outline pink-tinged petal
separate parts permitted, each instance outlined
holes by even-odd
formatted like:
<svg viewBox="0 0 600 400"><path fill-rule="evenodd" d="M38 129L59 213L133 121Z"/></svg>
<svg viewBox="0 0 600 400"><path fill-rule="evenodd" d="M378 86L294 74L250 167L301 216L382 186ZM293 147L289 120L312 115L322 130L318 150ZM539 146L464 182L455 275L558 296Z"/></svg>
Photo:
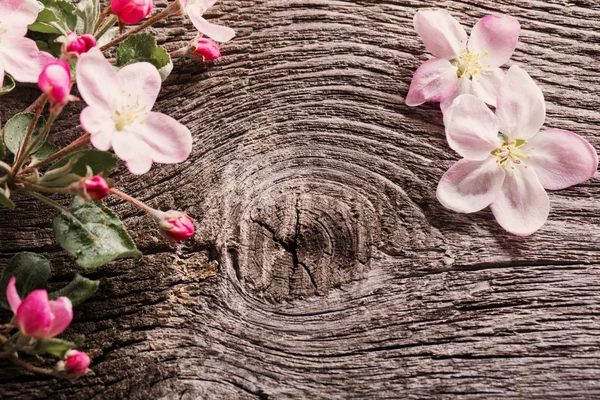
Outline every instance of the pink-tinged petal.
<svg viewBox="0 0 600 400"><path fill-rule="evenodd" d="M413 20L415 29L423 41L428 51L436 57L450 60L459 56L466 47L467 35L464 29L457 20L444 10L420 10L415 15Z"/></svg>
<svg viewBox="0 0 600 400"><path fill-rule="evenodd" d="M94 47L87 52L80 55L77 65L77 84L80 94L88 105L108 111L119 107L122 95L117 76L117 72L104 56L98 48Z"/></svg>
<svg viewBox="0 0 600 400"><path fill-rule="evenodd" d="M516 47L518 41L520 30L520 25L517 19L509 16L495 16L491 15L478 20L471 33L468 45L469 51L483 56L486 51L489 54L482 59L482 64L489 64L491 68L496 68L506 63L511 57Z"/></svg>
<svg viewBox="0 0 600 400"><path fill-rule="evenodd" d="M58 299L49 302L50 309L54 317L50 326L47 333L48 338L54 337L58 335L64 331L70 324L73 318L72 304L70 300L66 297L59 297Z"/></svg>
<svg viewBox="0 0 600 400"><path fill-rule="evenodd" d="M591 178L598 168L598 157L596 151L587 140L569 131L555 129L542 131L528 141L526 147L532 150L528 153L532 156L526 163L534 168L540 182L544 188L552 190L560 190L581 183Z"/></svg>
<svg viewBox="0 0 600 400"><path fill-rule="evenodd" d="M533 168L524 168L523 165L516 165L514 169L509 168L505 179L501 189L498 195L491 204L490 207L497 221L503 228L509 232L519 236L527 236L538 230L545 222L549 214L549 199L547 194L540 182Z"/></svg>
<svg viewBox="0 0 600 400"><path fill-rule="evenodd" d="M26 34L28 25L33 23L36 19L39 11L39 7L37 1L33 0L2 0L0 3L0 15L2 18L2 24L8 27L11 36L18 37L22 37Z"/></svg>
<svg viewBox="0 0 600 400"><path fill-rule="evenodd" d="M125 66L118 71L118 78L121 83L121 87L125 95L137 99L138 103L149 111L151 110L157 98L161 88L161 80L160 75L157 70L152 64L145 62L140 62Z"/></svg>
<svg viewBox="0 0 600 400"><path fill-rule="evenodd" d="M541 90L526 72L514 64L509 70L502 82L498 91L497 102L496 115L499 121L500 131L505 134L511 139L521 139L526 140L532 137L538 133L545 120L545 103L543 94Z"/></svg>
<svg viewBox="0 0 600 400"><path fill-rule="evenodd" d="M235 36L235 32L233 29L219 25L214 24L209 22L202 17L201 10L197 7L188 7L187 11L190 19L193 24L197 30L201 33L218 42L226 42L230 40Z"/></svg>
<svg viewBox="0 0 600 400"><path fill-rule="evenodd" d="M21 330L25 335L40 338L45 338L48 330L52 322L52 316L49 304L47 290L35 290L28 295L22 302L17 311L17 317Z"/></svg>
<svg viewBox="0 0 600 400"><path fill-rule="evenodd" d="M6 296L12 312L16 315L19 307L21 303L21 299L17 291L16 286L16 277L11 277L8 283L7 287Z"/></svg>
<svg viewBox="0 0 600 400"><path fill-rule="evenodd" d="M38 78L44 67L49 63L55 60L49 53L39 51L34 41L30 39L22 37L15 37L5 41L0 48L0 57L6 72L10 74L14 79L20 82L30 82L34 83L38 81Z"/></svg>
<svg viewBox="0 0 600 400"><path fill-rule="evenodd" d="M137 175L144 174L150 170L152 163L152 149L146 144L138 131L134 132L122 131L112 137L112 146L115 153L119 158L125 161L130 172Z"/></svg>
<svg viewBox="0 0 600 400"><path fill-rule="evenodd" d="M82 112L80 116L80 122L83 129L87 132L91 134L91 143L99 150L106 151L110 149L112 136L115 134L115 125L110 114L103 109L87 106Z"/></svg>
<svg viewBox="0 0 600 400"><path fill-rule="evenodd" d="M501 147L502 143L498 137L498 123L496 117L493 113L483 101L472 95L467 94L456 98L451 106L444 115L444 122L448 143L451 148L467 159L474 160L484 160L489 157L491 152L496 148Z"/></svg>
<svg viewBox="0 0 600 400"><path fill-rule="evenodd" d="M458 97L464 94L473 94L472 85L472 81L467 78L459 78L458 81L459 82L457 88L452 95L449 96L440 102L440 106L442 113L446 113L447 109L451 106L454 100Z"/></svg>
<svg viewBox="0 0 600 400"><path fill-rule="evenodd" d="M427 101L439 102L450 96L455 92L459 82L456 72L457 68L451 64L448 60L440 58L436 58L427 61L420 66L415 72L406 98L406 104L409 106L417 106Z"/></svg>
<svg viewBox="0 0 600 400"><path fill-rule="evenodd" d="M191 153L193 140L190 130L185 126L171 117L161 113L155 112L151 112L147 117L144 124L139 136L148 146L151 150L151 155L154 162L170 164L182 162L187 159Z"/></svg>
<svg viewBox="0 0 600 400"><path fill-rule="evenodd" d="M472 86L473 94L484 101L488 104L495 107L497 103L496 102L497 94L501 84L505 76L502 70L498 68L493 68L493 69L485 71L481 74L477 74L473 77Z"/></svg>
<svg viewBox="0 0 600 400"><path fill-rule="evenodd" d="M494 158L491 157L482 161L476 161L463 159L454 164L443 176L440 181L435 195L443 206L456 212L469 213L479 211L488 206L496 198L504 180L506 174L503 168L496 164Z"/></svg>

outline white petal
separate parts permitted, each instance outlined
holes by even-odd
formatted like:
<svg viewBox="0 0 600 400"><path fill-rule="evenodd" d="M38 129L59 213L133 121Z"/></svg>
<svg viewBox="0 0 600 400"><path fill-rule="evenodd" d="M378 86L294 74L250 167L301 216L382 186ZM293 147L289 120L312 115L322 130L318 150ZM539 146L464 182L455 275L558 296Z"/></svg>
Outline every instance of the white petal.
<svg viewBox="0 0 600 400"><path fill-rule="evenodd" d="M447 208L458 212L469 213L478 211L488 206L496 197L501 187L506 174L503 168L496 164L494 158L490 157L482 161L475 161L463 159L454 164L443 176L440 181L436 193L438 199L443 206Z"/></svg>
<svg viewBox="0 0 600 400"><path fill-rule="evenodd" d="M488 55L483 57L482 63L489 64L491 68L499 67L508 61L512 55L516 47L518 41L520 30L520 24L515 18L508 16L500 16L490 15L479 20L474 27L471 33L468 45L469 51L480 55L481 57L487 51Z"/></svg>
<svg viewBox="0 0 600 400"><path fill-rule="evenodd" d="M140 139L144 141L151 150L152 159L156 162L161 163L178 163L183 161L188 158L191 152L193 139L188 128L174 119L164 114L156 112L151 112L146 119L139 133Z"/></svg>
<svg viewBox="0 0 600 400"><path fill-rule="evenodd" d="M28 25L33 23L36 19L39 11L39 7L37 1L33 0L2 0L0 3L0 14L3 26L9 29L11 37L22 37L26 34Z"/></svg>
<svg viewBox="0 0 600 400"><path fill-rule="evenodd" d="M6 72L10 74L15 80L22 82L37 82L40 74L45 66L49 63L55 60L49 53L39 51L34 41L27 38L10 38L0 48L0 57Z"/></svg>
<svg viewBox="0 0 600 400"><path fill-rule="evenodd" d="M530 152L531 158L526 162L529 166L533 167L543 187L547 189L556 190L566 188L583 182L591 178L598 168L598 157L596 151L589 142L580 136L568 131L555 129L542 131L527 142L527 148L531 148Z"/></svg>
<svg viewBox="0 0 600 400"><path fill-rule="evenodd" d="M233 29L219 25L214 24L209 22L202 17L200 10L196 7L188 7L186 10L191 21L198 31L203 34L218 42L226 42L230 40L235 36L235 32Z"/></svg>
<svg viewBox="0 0 600 400"><path fill-rule="evenodd" d="M440 102L440 106L442 113L446 113L447 109L451 106L454 100L459 96L465 94L474 94L472 88L472 81L467 78L458 78L458 84L457 88L452 95L447 97Z"/></svg>
<svg viewBox="0 0 600 400"><path fill-rule="evenodd" d="M415 72L412 79L406 99L406 104L410 106L416 106L422 104L427 101L437 102L442 101L453 94L456 90L459 80L456 73L457 68L451 64L448 60L440 58L436 58L427 61L420 66Z"/></svg>
<svg viewBox="0 0 600 400"><path fill-rule="evenodd" d="M161 89L161 80L160 75L157 70L152 64L145 62L140 62L128 65L119 70L117 74L123 93L125 97L124 101L136 101L143 106L149 111L151 110Z"/></svg>
<svg viewBox="0 0 600 400"><path fill-rule="evenodd" d="M110 149L112 136L116 132L114 123L111 118L111 115L103 109L95 108L91 106L87 106L82 112L80 116L80 122L83 129L87 132L91 134L91 142L98 150L106 151Z"/></svg>
<svg viewBox="0 0 600 400"><path fill-rule="evenodd" d="M137 175L146 173L150 170L152 163L152 151L137 132L120 131L113 135L112 141L112 145L116 155L126 162L127 166L131 173Z"/></svg>
<svg viewBox="0 0 600 400"><path fill-rule="evenodd" d="M497 103L496 100L498 91L505 76L502 70L498 68L494 68L489 70L485 70L482 74L477 74L473 77L473 81L472 85L473 89L473 94L484 101L488 104L495 107Z"/></svg>
<svg viewBox="0 0 600 400"><path fill-rule="evenodd" d="M549 200L548 195L539 181L533 167L526 168L522 165L516 165L514 169L508 169L502 188L490 207L497 221L505 230L516 235L522 236L526 236L531 234L538 230L545 222L549 214Z"/></svg>
<svg viewBox="0 0 600 400"><path fill-rule="evenodd" d="M514 64L507 73L500 86L498 93L496 115L499 121L500 131L505 134L511 139L529 139L538 133L544 122L545 118L545 103L543 94L541 90L526 72Z"/></svg>
<svg viewBox="0 0 600 400"><path fill-rule="evenodd" d="M466 47L467 35L464 29L457 20L444 10L419 10L415 15L413 20L415 29L422 39L428 51L436 57L450 60L459 56Z"/></svg>
<svg viewBox="0 0 600 400"><path fill-rule="evenodd" d="M88 105L103 109L107 111L117 109L121 102L121 90L117 76L117 72L96 46L80 56L77 65L77 84L80 94Z"/></svg>
<svg viewBox="0 0 600 400"><path fill-rule="evenodd" d="M473 160L484 160L489 157L491 152L502 145L498 137L498 123L496 117L493 113L483 101L472 95L467 94L457 97L451 106L444 115L444 123L449 146L465 158Z"/></svg>

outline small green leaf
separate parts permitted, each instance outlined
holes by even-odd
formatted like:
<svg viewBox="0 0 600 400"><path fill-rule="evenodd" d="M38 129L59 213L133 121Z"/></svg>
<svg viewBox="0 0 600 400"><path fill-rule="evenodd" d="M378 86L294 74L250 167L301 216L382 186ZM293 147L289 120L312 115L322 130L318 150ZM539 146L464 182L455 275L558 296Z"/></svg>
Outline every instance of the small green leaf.
<svg viewBox="0 0 600 400"><path fill-rule="evenodd" d="M74 13L76 8L66 0L38 0L44 7L38 14L36 21L27 28L32 31L44 33L58 33L66 35L69 31L73 31L77 23L77 18Z"/></svg>
<svg viewBox="0 0 600 400"><path fill-rule="evenodd" d="M30 164L33 165L43 160L57 152L59 149L57 146L49 142L45 142L40 147L32 156Z"/></svg>
<svg viewBox="0 0 600 400"><path fill-rule="evenodd" d="M30 113L20 113L22 114L17 114L7 121L4 127L4 138L6 146L13 154L17 153L21 145L34 118L34 114ZM37 122L33 132L32 138L30 140L30 144L42 133L45 123L45 121L41 116ZM42 141L34 150L39 149L43 143Z"/></svg>
<svg viewBox="0 0 600 400"><path fill-rule="evenodd" d="M75 13L77 17L77 22L75 30L78 35L87 34L93 34L93 31L100 14L100 2L97 0L81 0L77 6Z"/></svg>
<svg viewBox="0 0 600 400"><path fill-rule="evenodd" d="M112 154L108 152L96 150L84 150L72 154L61 159L51 166L46 173L37 183L41 185L52 187L65 187L72 183L76 182L86 176L88 165L92 170L94 175L101 174L105 177L109 175L117 163L116 157Z"/></svg>
<svg viewBox="0 0 600 400"><path fill-rule="evenodd" d="M6 192L3 188L0 188L0 204L6 207L11 210L15 210L15 205L14 203L9 197Z"/></svg>
<svg viewBox="0 0 600 400"><path fill-rule="evenodd" d="M10 310L6 297L6 289L10 278L14 276L16 279L16 289L23 300L31 291L45 287L51 273L51 265L49 261L46 257L30 252L21 252L12 257L3 271L0 280L0 306Z"/></svg>
<svg viewBox="0 0 600 400"><path fill-rule="evenodd" d="M167 51L163 48L157 45L154 37L146 33L142 34L133 34L120 44L117 50L117 59L116 66L122 67L132 63L141 62L148 62L154 65L160 73L162 69L161 77L164 81L172 69L172 64L171 59Z"/></svg>
<svg viewBox="0 0 600 400"><path fill-rule="evenodd" d="M4 158L6 155L6 150L4 142L4 141L1 136L0 139L0 160L4 159Z"/></svg>
<svg viewBox="0 0 600 400"><path fill-rule="evenodd" d="M77 274L71 283L62 289L49 294L49 298L53 300L57 299L58 297L65 296L69 298L74 306L82 303L94 294L98 289L100 282L99 280L91 280L81 276L82 275Z"/></svg>
<svg viewBox="0 0 600 400"><path fill-rule="evenodd" d="M4 79L0 88L0 96L8 93L14 89L15 87L15 82L11 76L5 73L4 78Z"/></svg>
<svg viewBox="0 0 600 400"><path fill-rule="evenodd" d="M72 342L55 338L50 339L46 339L38 340L32 348L28 352L29 354L34 355L50 354L60 359L64 359L65 353L71 349L76 347L76 344Z"/></svg>
<svg viewBox="0 0 600 400"><path fill-rule="evenodd" d="M84 268L96 268L116 259L125 258L139 258L143 255L136 247L130 236L126 232L122 223L117 215L100 202L83 202L80 197L74 197L70 205L71 214L63 213L54 219L53 227L57 239L60 245L75 257L77 263Z"/></svg>

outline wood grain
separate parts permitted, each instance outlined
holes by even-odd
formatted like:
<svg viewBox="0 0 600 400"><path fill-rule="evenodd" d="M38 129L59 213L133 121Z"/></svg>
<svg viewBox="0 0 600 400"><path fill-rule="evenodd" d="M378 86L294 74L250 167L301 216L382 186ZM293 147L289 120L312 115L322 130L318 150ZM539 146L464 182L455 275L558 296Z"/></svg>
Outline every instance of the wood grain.
<svg viewBox="0 0 600 400"><path fill-rule="evenodd" d="M72 383L28 375L1 363L0 398L15 399L142 399L433 398L489 399L498 398L590 399L600 397L600 182L597 177L581 185L551 194L550 221L532 237L517 238L504 233L488 210L468 215L454 214L437 203L434 190L441 175L458 157L444 142L441 114L435 104L410 109L403 103L413 72L429 56L412 27L412 17L419 7L444 7L468 27L489 13L507 13L520 19L521 39L511 63L522 65L543 88L548 108L546 127L573 130L600 148L600 5L597 0L500 1L330 0L223 0L207 17L236 29L237 37L223 47L224 58L206 65L179 60L155 107L188 125L194 134L194 151L189 160L179 166L155 166L149 174L134 178L121 169L114 176L121 188L156 207L181 209L198 219L196 241L179 245L164 244L149 219L129 205L110 199L146 255L142 262L118 261L85 275L102 280L101 291L77 310L69 335L86 334L86 351L98 350L92 366L96 375ZM51 233L50 210L25 200L20 214L2 210L1 266L17 251L28 250L48 254L56 268L53 287L65 283L76 269L71 259L58 247ZM155 34L171 51L195 36L181 18L156 27ZM35 91L22 90L0 99L0 116L3 121L35 96ZM75 136L79 106L72 106L69 117L54 129L54 139L63 144Z"/></svg>

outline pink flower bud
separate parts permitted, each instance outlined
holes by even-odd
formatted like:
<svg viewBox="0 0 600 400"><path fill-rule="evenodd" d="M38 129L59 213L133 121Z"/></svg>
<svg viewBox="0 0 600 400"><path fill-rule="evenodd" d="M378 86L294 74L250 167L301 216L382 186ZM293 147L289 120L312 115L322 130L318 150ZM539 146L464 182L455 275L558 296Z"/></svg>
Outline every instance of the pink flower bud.
<svg viewBox="0 0 600 400"><path fill-rule="evenodd" d="M203 38L196 41L192 42L191 46L193 50L195 55L202 57L205 61L209 61L217 59L221 57L221 53L217 43L210 39Z"/></svg>
<svg viewBox="0 0 600 400"><path fill-rule="evenodd" d="M90 364L90 360L89 356L85 353L75 350L69 350L66 354L66 359L64 362L64 369L70 376L75 377L82 375L86 371Z"/></svg>
<svg viewBox="0 0 600 400"><path fill-rule="evenodd" d="M153 5L153 0L111 0L111 6L112 12L118 16L121 21L127 24L133 24L137 23L144 18L151 12Z"/></svg>
<svg viewBox="0 0 600 400"><path fill-rule="evenodd" d="M73 32L69 32L67 38L66 51L75 53L79 54L86 53L90 49L96 45L96 41L95 37L89 34L85 34L79 37Z"/></svg>
<svg viewBox="0 0 600 400"><path fill-rule="evenodd" d="M105 179L101 176L98 175L86 180L83 183L85 190L90 198L94 200L101 200L108 196L110 192L110 188Z"/></svg>
<svg viewBox="0 0 600 400"><path fill-rule="evenodd" d="M36 290L31 292L22 302L16 288L16 277L11 277L8 284L6 293L7 299L12 311L16 315L18 324L23 334L29 336L39 339L46 339L54 337L60 334L68 327L72 320L73 316L71 301L66 297L62 296L53 301L49 301L47 290Z"/></svg>
<svg viewBox="0 0 600 400"><path fill-rule="evenodd" d="M69 66L64 60L57 60L48 64L43 70L38 79L38 86L52 101L58 104L64 104L68 101L71 88L71 74Z"/></svg>
<svg viewBox="0 0 600 400"><path fill-rule="evenodd" d="M173 241L177 242L186 240L190 238L194 235L195 229L191 218L180 212L172 210L166 212L158 212L159 227L166 237Z"/></svg>

